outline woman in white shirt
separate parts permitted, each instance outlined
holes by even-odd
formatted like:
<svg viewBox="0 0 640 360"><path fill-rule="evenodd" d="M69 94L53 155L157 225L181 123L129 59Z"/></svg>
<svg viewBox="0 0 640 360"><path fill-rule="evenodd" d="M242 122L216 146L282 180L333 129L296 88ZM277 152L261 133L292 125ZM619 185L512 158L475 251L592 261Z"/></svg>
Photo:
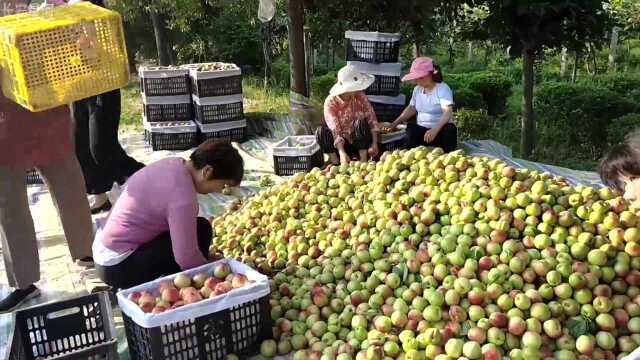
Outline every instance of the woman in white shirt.
<svg viewBox="0 0 640 360"><path fill-rule="evenodd" d="M457 129L453 122L453 97L451 89L443 80L443 76L438 67L430 57L420 57L413 62L410 72L401 81L412 81L416 83L409 106L403 112L391 125L394 129L400 124L405 122L417 114L417 124L407 124L407 130L408 146L411 148L423 145L442 148L446 152L451 152L457 148Z"/></svg>

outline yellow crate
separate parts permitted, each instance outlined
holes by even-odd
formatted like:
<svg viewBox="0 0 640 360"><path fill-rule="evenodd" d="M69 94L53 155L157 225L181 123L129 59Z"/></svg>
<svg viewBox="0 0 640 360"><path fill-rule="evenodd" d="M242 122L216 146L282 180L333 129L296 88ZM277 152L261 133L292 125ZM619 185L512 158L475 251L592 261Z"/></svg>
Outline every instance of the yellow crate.
<svg viewBox="0 0 640 360"><path fill-rule="evenodd" d="M32 111L41 111L123 87L129 82L129 69L121 17L117 13L89 3L80 3L75 5L64 6L28 13L0 17L0 79L3 92L5 96Z"/></svg>

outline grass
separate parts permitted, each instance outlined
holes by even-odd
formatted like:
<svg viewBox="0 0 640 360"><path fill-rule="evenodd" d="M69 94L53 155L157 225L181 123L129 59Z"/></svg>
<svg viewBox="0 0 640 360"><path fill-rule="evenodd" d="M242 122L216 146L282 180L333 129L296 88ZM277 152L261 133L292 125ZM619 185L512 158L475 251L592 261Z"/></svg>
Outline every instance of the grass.
<svg viewBox="0 0 640 360"><path fill-rule="evenodd" d="M142 121L142 116L143 110L141 98L139 78L135 78L130 84L121 91L122 97L122 110L120 124L121 132L131 132L135 131L137 132L141 131L143 126Z"/></svg>
<svg viewBox="0 0 640 360"><path fill-rule="evenodd" d="M243 86L245 113L287 113L289 110L289 95L288 91L277 87L269 88L265 90L263 86L262 80L254 77L246 77L243 82ZM137 77L131 81L129 85L122 90L122 111L120 125L121 133L141 132L143 127L142 118L143 110L140 89L140 83Z"/></svg>

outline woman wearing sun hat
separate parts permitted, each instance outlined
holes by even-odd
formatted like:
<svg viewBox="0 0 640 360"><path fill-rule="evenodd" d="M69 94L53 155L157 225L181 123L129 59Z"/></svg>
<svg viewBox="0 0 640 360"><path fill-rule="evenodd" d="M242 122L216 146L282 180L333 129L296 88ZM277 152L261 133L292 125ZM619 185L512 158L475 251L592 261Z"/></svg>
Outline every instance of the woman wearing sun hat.
<svg viewBox="0 0 640 360"><path fill-rule="evenodd" d="M443 82L443 76L438 66L430 57L420 57L413 62L410 72L402 80L403 82L412 81L416 83L409 106L403 112L391 125L393 129L417 114L417 124L407 124L408 145L410 148L422 145L440 147L446 152L451 152L457 148L457 129L453 121L453 95L449 86Z"/></svg>
<svg viewBox="0 0 640 360"><path fill-rule="evenodd" d="M376 79L371 75L362 73L352 66L348 64L338 72L338 81L332 88L324 104L324 113L325 125L316 130L316 137L323 152L329 154L333 164L348 164L352 156L357 156L360 161L368 161L369 157L375 157L378 153L378 139L379 125L375 113L364 92Z"/></svg>

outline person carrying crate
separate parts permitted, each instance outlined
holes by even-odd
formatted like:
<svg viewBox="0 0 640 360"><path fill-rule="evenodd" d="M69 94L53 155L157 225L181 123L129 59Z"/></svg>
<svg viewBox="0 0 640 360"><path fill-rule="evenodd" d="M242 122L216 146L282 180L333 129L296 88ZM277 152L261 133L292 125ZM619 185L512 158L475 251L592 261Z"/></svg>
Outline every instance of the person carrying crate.
<svg viewBox="0 0 640 360"><path fill-rule="evenodd" d="M239 153L230 143L220 140L208 140L201 144L190 156L189 160L178 158L166 158L151 164L132 175L125 185L124 190L114 205L105 225L96 235L93 246L93 253L98 275L106 284L116 288L127 288L154 280L159 277L172 274L208 263L209 250L212 240L212 227L209 221L198 216L197 194L220 193L225 186L238 186L244 175L243 160Z"/></svg>
<svg viewBox="0 0 640 360"><path fill-rule="evenodd" d="M123 150L118 138L118 131L121 114L121 92L119 88L108 92L77 101L72 104L72 111L75 127L76 153L84 175L86 188L92 213L95 214L110 210L112 205L107 196L107 192L112 189L114 181L121 185L134 173L145 166L131 157ZM103 0L89 0L92 4L103 7L105 6ZM69 0L68 5L82 2L78 0Z"/></svg>
<svg viewBox="0 0 640 360"><path fill-rule="evenodd" d="M442 72L430 57L421 57L414 60L410 72L402 80L403 82L412 81L416 83L409 105L397 119L391 124L390 128L394 129L417 114L417 124L407 124L408 147L413 148L422 145L440 147L446 152L454 151L457 146L457 128L453 122L453 95L449 86L443 82Z"/></svg>
<svg viewBox="0 0 640 360"><path fill-rule="evenodd" d="M316 130L316 138L323 152L329 154L332 164L348 164L353 156L364 162L378 154L379 150L378 146L379 126L375 113L367 97L364 92L376 79L372 76L361 72L351 65L347 65L338 72L338 81L332 88L324 104L324 125Z"/></svg>
<svg viewBox="0 0 640 360"><path fill-rule="evenodd" d="M29 208L26 184L26 174L28 169L35 168L40 172L50 191L59 214L72 258L87 265L91 263L91 240L93 233L91 217L84 191L84 182L81 170L74 152L71 117L68 108L64 106L41 112L33 113L6 98L0 93L0 180L0 239L2 243L2 251L9 285L15 289L5 298L0 301L0 313L10 311L26 300L38 296L39 291L35 284L40 278L38 247L34 224ZM23 0L5 0L0 7L0 17L28 9L28 2Z"/></svg>

